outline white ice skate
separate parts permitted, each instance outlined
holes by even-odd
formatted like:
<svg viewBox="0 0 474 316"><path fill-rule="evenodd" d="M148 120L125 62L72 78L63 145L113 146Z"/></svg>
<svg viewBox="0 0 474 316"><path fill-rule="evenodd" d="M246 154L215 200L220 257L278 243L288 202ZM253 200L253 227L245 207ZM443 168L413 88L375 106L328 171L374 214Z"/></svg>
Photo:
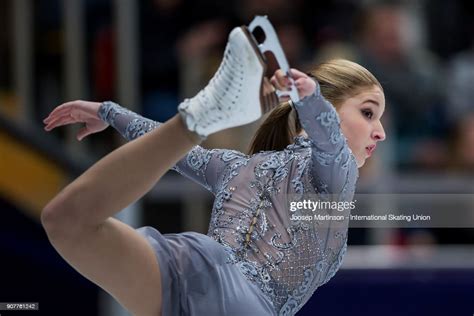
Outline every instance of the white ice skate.
<svg viewBox="0 0 474 316"><path fill-rule="evenodd" d="M248 28L244 26L234 28L230 34L221 65L206 87L191 99L186 99L179 105L178 109L185 122L188 129L196 133L203 138L215 132L225 129L246 124L254 121L278 105L278 97L274 89L269 89L269 84L265 77L267 67L263 53L269 50L273 53L281 69L289 74L289 66L279 42L274 29L266 17L258 16L251 23ZM265 34L265 41L259 45L252 34L257 27L261 28ZM286 92L293 102L299 101L298 95L294 87L292 91Z"/></svg>

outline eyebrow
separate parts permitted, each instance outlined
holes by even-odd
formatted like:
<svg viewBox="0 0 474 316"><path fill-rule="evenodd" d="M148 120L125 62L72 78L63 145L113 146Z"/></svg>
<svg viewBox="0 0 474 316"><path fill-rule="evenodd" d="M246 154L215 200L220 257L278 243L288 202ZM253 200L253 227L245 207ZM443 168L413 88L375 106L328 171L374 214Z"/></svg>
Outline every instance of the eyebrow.
<svg viewBox="0 0 474 316"><path fill-rule="evenodd" d="M366 100L362 103L371 103L377 106L381 106L378 104L380 103L376 101L371 99L367 99L369 100Z"/></svg>

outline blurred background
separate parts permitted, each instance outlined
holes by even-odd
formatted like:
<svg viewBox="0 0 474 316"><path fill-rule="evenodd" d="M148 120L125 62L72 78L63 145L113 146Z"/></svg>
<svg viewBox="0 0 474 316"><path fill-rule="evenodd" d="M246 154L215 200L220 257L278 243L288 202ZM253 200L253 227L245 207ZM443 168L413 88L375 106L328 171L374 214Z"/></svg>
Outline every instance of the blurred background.
<svg viewBox="0 0 474 316"><path fill-rule="evenodd" d="M235 26L249 23L255 14L268 15L276 29L291 67L309 71L319 61L340 57L358 62L374 73L384 87L387 105L383 120L388 140L379 145L376 153L360 171L357 193L438 194L473 194L474 188L474 2L466 0L361 1L351 0L312 1L308 0L138 0L0 0L0 302L40 302L40 310L34 315L128 315L109 296L69 267L50 245L39 222L40 210L58 191L98 159L124 142L112 128L78 142L75 137L79 127L60 128L48 133L42 129L42 121L53 108L65 101L77 99L101 101L112 100L151 119L164 121L173 116L180 100L192 96L207 84L220 63L228 33ZM474 311L474 225L466 228L400 229L390 228L350 228L349 249L342 268L332 281L320 288L297 315L472 315ZM134 228L150 224L164 233L191 230L206 233L213 200L212 194L170 171L143 200L116 215ZM205 142L204 147L237 149L245 153L259 122L248 127L231 129L214 135Z"/></svg>

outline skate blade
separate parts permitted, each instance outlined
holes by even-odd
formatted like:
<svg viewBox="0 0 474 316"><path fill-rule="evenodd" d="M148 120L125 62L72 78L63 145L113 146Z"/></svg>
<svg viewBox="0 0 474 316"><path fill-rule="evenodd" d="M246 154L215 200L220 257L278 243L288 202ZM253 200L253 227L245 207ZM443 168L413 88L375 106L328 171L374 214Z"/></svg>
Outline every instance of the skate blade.
<svg viewBox="0 0 474 316"><path fill-rule="evenodd" d="M246 36L254 51L259 61L262 66L263 70L260 86L260 106L262 115L270 111L279 105L279 97L276 90L265 76L267 70L267 66L266 62L265 57L261 52L258 46L258 43L253 36L246 26L242 26L241 28ZM270 86L273 89L268 90Z"/></svg>
<svg viewBox="0 0 474 316"><path fill-rule="evenodd" d="M287 75L292 84L289 91L275 91L279 98L286 96L290 98L293 103L297 102L300 100L293 78L292 78L289 65L278 38L274 29L272 25L266 16L256 16L249 26L248 25L249 32L253 38L252 32L259 26L265 34L265 40L262 44L257 44L262 56L265 52L269 51L273 53L278 64L280 69ZM254 37L254 41L257 42Z"/></svg>

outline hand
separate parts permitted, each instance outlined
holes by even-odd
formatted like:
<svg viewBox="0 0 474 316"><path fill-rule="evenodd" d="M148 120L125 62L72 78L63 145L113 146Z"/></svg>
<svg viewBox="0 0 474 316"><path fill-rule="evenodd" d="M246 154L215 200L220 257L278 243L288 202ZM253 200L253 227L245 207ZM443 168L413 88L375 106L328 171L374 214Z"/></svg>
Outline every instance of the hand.
<svg viewBox="0 0 474 316"><path fill-rule="evenodd" d="M291 69L290 71L295 83L298 93L301 98L312 95L316 89L316 82L307 75L300 71L295 69ZM275 88L281 91L288 91L291 85L291 82L286 74L279 68L274 74L270 80Z"/></svg>
<svg viewBox="0 0 474 316"><path fill-rule="evenodd" d="M49 115L49 116L42 121L47 125L43 128L48 132L57 127L77 123L85 123L84 127L80 129L76 136L79 141L88 135L102 131L110 125L102 120L98 117L98 111L101 103L95 102L82 101L78 100L62 104L54 109Z"/></svg>

